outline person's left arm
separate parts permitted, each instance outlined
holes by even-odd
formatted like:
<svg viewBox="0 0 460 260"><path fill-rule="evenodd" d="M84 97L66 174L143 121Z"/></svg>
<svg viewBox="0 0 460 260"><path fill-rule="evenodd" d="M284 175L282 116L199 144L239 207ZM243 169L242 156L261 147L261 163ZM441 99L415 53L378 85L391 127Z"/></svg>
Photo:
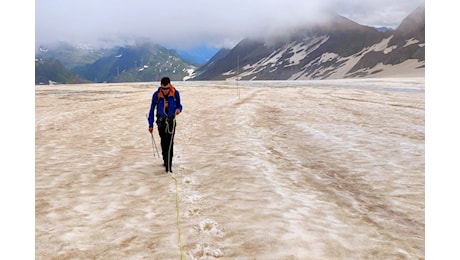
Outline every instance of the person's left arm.
<svg viewBox="0 0 460 260"><path fill-rule="evenodd" d="M175 113L176 115L180 114L182 111L182 106L181 102L180 95L179 91L176 90L175 96L176 94L175 105L176 108Z"/></svg>

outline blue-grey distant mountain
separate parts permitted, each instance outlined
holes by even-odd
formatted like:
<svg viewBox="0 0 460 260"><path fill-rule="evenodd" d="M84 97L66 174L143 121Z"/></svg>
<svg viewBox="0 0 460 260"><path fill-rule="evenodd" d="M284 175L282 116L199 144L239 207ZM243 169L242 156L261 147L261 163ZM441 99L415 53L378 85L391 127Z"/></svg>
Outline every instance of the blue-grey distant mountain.
<svg viewBox="0 0 460 260"><path fill-rule="evenodd" d="M394 29L387 27L376 27L376 30L380 32L384 32L391 31Z"/></svg>
<svg viewBox="0 0 460 260"><path fill-rule="evenodd" d="M202 74L207 71L209 73L213 73L213 69L217 68L214 65L216 62L226 57L231 51L231 49L225 48L221 48L207 63L195 70L193 75L191 75L192 79L194 76L194 75L198 75ZM229 68L236 66L238 65L236 64L229 64Z"/></svg>
<svg viewBox="0 0 460 260"><path fill-rule="evenodd" d="M219 48L207 47L209 46L204 45L200 45L197 47L193 48L184 50L182 49L176 49L177 52L183 60L188 62L194 65L202 65L209 61L219 50Z"/></svg>
<svg viewBox="0 0 460 260"><path fill-rule="evenodd" d="M313 25L299 29L288 37L271 41L265 41L246 38L239 43L224 56L218 59L214 58L197 70L191 80L223 80L228 79L255 80L291 80L324 79L367 77L379 77L417 75L424 76L425 58L425 9L424 5L416 9L406 18L402 22L396 30L390 30L380 31L375 28L361 25L339 15L335 15L330 23Z"/></svg>

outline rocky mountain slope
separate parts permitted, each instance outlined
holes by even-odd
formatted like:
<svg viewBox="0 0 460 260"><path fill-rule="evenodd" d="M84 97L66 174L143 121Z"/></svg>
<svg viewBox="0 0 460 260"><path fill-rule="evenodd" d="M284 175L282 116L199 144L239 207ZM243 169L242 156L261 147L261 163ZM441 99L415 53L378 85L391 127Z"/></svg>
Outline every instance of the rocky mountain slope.
<svg viewBox="0 0 460 260"><path fill-rule="evenodd" d="M199 69L192 79L197 80L221 80L228 79L255 80L292 80L370 77L406 75L424 75L425 59L425 9L422 5L404 19L398 28L393 31L380 31L375 28L361 25L341 16L336 15L328 24L311 25L297 30L288 37L272 42L255 40L248 38L243 40L223 57L217 60L213 59L205 65L205 70Z"/></svg>

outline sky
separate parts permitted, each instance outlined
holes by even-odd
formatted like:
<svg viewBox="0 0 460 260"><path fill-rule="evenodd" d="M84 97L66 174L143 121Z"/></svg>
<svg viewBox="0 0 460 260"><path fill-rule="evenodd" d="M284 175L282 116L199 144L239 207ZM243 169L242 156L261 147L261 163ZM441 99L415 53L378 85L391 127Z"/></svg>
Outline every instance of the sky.
<svg viewBox="0 0 460 260"><path fill-rule="evenodd" d="M135 39L148 39L170 48L183 49L193 48L200 45L216 48L226 47L231 48L244 38L250 36L265 36L283 31L285 27L299 25L323 19L318 15L323 10L333 11L361 24L378 27L383 26L396 28L406 16L419 6L425 4L423 0L297 0L238 0L226 1L207 0L181 1L133 0L129 1L115 0L106 1L82 0L36 0L35 5L35 45L63 41L81 43L100 43L109 44L113 42L129 43Z"/></svg>

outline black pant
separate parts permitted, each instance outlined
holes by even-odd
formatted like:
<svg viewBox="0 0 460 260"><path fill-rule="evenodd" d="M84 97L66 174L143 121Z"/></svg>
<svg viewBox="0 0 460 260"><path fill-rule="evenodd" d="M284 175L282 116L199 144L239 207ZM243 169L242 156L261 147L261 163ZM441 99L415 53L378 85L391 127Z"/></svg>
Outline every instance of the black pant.
<svg viewBox="0 0 460 260"><path fill-rule="evenodd" d="M172 172L172 161L173 155L174 137L176 124L175 120L171 119L157 119L158 131L161 139L161 143L162 155L166 172Z"/></svg>

